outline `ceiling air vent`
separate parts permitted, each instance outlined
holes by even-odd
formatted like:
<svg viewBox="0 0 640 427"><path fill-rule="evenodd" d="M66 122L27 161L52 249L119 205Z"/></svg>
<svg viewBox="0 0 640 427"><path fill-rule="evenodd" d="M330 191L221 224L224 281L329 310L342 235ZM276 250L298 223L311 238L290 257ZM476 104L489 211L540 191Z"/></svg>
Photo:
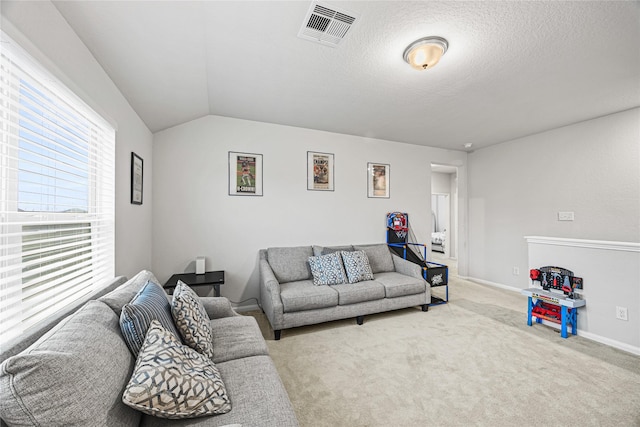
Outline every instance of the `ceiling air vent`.
<svg viewBox="0 0 640 427"><path fill-rule="evenodd" d="M335 47L343 40L358 17L359 16L351 12L328 5L325 3L313 2L310 7L306 15L301 28L298 34L298 37L325 45Z"/></svg>

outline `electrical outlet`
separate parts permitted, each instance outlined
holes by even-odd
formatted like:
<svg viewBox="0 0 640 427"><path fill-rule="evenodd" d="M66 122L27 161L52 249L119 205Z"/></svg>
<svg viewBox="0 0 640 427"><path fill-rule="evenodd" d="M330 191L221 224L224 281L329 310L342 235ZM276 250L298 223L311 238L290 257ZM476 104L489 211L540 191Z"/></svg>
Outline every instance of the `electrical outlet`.
<svg viewBox="0 0 640 427"><path fill-rule="evenodd" d="M512 271L513 275L517 275L521 274L519 272L519 268L517 267L513 267L513 270Z"/></svg>
<svg viewBox="0 0 640 427"><path fill-rule="evenodd" d="M616 318L621 320L628 321L628 312L626 307L624 307L616 306Z"/></svg>

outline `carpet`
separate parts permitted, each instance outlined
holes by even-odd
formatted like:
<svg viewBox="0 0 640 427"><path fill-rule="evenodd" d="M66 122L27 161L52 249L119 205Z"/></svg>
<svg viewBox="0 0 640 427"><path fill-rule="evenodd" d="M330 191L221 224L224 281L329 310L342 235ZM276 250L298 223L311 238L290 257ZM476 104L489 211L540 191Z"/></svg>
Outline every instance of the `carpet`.
<svg viewBox="0 0 640 427"><path fill-rule="evenodd" d="M452 277L450 281L450 303L431 307L426 313L414 308L367 316L363 326L357 326L354 319L338 321L283 331L281 341L275 341L265 316L259 312L250 313L258 320L268 344L269 350L292 402L301 426L460 426L465 425L518 426L640 426L640 357L576 336L562 339L556 329L542 325L526 326L526 298L516 293L482 285ZM436 288L433 293L442 293L443 288Z"/></svg>

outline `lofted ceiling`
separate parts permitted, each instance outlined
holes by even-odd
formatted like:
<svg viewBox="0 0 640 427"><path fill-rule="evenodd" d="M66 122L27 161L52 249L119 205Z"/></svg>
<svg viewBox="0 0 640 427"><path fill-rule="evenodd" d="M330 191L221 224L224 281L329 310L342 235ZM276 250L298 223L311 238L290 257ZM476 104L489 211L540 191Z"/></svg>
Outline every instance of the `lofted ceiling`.
<svg viewBox="0 0 640 427"><path fill-rule="evenodd" d="M640 106L640 3L636 1L540 1L416 2L394 1L328 1L323 3L353 12L359 17L336 49L296 37L311 3L307 1L56 1L52 2L109 75L153 133L210 114L458 150L478 148ZM447 38L450 48L435 69L415 72L401 58L407 44L430 34Z"/></svg>

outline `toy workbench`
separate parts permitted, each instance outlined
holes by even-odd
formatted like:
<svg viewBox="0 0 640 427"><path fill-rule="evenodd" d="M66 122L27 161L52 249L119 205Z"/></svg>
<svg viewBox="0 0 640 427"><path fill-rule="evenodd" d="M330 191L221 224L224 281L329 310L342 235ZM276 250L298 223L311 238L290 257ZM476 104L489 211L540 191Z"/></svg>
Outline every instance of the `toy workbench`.
<svg viewBox="0 0 640 427"><path fill-rule="evenodd" d="M527 324L532 327L532 318L535 317L537 324L545 320L561 325L561 338L567 338L567 325L571 325L571 335L577 335L577 318L578 308L586 305L586 301L576 293L576 289L582 289L583 278L575 277L571 271L558 267L543 267L530 270L530 277L532 281L541 283L541 288L534 287L520 291L528 297Z"/></svg>

